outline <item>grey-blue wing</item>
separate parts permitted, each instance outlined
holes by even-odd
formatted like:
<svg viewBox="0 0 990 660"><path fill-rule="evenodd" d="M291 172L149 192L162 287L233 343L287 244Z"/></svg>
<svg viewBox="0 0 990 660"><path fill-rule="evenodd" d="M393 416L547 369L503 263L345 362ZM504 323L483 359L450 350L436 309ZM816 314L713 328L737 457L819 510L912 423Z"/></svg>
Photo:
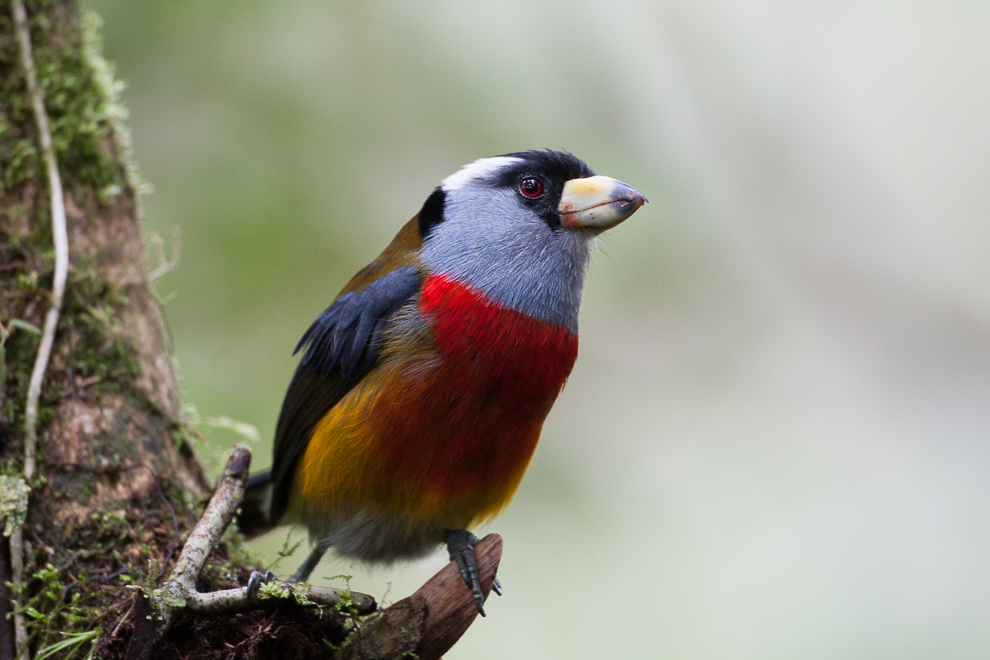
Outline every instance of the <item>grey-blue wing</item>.
<svg viewBox="0 0 990 660"><path fill-rule="evenodd" d="M272 523L278 523L288 504L290 482L297 462L304 451L315 426L375 365L382 343L384 330L399 309L418 294L421 286L421 277L412 266L404 266L388 272L362 289L342 294L316 319L303 336L294 352L306 349L287 391L276 429L271 477L273 486L270 519Z"/></svg>

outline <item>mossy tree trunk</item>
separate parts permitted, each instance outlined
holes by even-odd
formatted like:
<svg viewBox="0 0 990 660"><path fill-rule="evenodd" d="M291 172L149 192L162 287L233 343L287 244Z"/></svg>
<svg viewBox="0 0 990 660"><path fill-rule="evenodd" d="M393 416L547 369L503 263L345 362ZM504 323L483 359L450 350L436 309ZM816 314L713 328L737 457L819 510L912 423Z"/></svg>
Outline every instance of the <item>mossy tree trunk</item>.
<svg viewBox="0 0 990 660"><path fill-rule="evenodd" d="M68 282L39 401L37 463L22 527L23 553L0 537L0 660L15 656L14 609L24 622L27 635L20 658L125 658L132 640L131 656L193 660L282 657L289 658L438 657L459 639L478 613L470 593L451 563L410 597L355 624L353 603L347 612L277 603L231 615L194 614L171 602L168 607L182 611L168 630L145 634L163 590L156 590L203 511L210 490L195 454L169 352L168 338L149 278L149 266L139 229L138 177L130 156L113 74L100 54L96 18L82 13L73 0L27 0L26 7L35 75L40 87L64 195L69 241ZM18 519L17 482L24 475L28 387L46 314L51 307L55 267L50 190L10 0L0 0L0 529ZM212 590L244 585L251 568L238 537L227 534L197 578L197 589ZM502 541L492 534L478 546L484 594L493 587ZM24 580L10 585L15 558L23 554Z"/></svg>
<svg viewBox="0 0 990 660"><path fill-rule="evenodd" d="M111 657L126 638L135 591L126 587L132 581L152 583L184 535L195 522L209 488L191 446L161 315L147 276L149 269L139 229L136 173L129 160L113 76L99 54L95 18L82 14L74 3L39 0L26 2L37 77L42 89L63 185L70 241L70 267L66 295L40 400L38 469L24 526L26 583L19 602L24 606L32 656L62 641L67 646L53 656L84 655L99 641L99 655ZM26 391L40 337L25 324L41 327L50 304L54 263L48 189L10 5L0 3L0 321L4 326L4 377L0 387L0 472L15 477L22 468ZM10 622L0 620L0 655L10 654ZM9 580L9 555L5 551L0 572Z"/></svg>

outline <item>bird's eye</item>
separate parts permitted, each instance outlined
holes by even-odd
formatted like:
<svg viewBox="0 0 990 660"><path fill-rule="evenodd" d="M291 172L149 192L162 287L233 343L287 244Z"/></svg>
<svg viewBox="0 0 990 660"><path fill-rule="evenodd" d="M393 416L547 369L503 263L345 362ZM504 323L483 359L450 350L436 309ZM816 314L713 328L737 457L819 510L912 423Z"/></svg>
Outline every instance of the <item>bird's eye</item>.
<svg viewBox="0 0 990 660"><path fill-rule="evenodd" d="M519 190L522 195L527 198L534 199L540 197L544 192L544 184L540 179L533 177L529 177L522 180L519 185Z"/></svg>

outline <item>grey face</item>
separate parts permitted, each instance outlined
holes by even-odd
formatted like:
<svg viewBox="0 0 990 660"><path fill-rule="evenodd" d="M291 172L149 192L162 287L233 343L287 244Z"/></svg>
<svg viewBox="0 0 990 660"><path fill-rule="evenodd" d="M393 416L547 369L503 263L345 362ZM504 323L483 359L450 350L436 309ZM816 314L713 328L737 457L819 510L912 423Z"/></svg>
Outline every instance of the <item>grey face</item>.
<svg viewBox="0 0 990 660"><path fill-rule="evenodd" d="M445 275L479 290L503 305L542 320L565 326L575 333L584 277L594 236L591 231L561 228L558 207L561 191L567 180L593 174L588 167L571 155L552 152L529 152L479 160L444 180L441 187L445 195L442 221L433 226L423 244L422 259L431 272Z"/></svg>

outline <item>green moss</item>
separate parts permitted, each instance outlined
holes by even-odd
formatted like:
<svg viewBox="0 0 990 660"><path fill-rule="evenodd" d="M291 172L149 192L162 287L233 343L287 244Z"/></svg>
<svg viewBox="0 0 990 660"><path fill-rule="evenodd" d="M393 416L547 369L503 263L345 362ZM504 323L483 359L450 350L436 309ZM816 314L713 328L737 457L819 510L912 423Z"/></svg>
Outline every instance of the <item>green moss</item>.
<svg viewBox="0 0 990 660"><path fill-rule="evenodd" d="M36 69L39 82L45 96L45 103L51 127L53 148L61 170L69 172L82 183L99 191L115 185L119 187L126 183L114 155L105 148L114 132L114 123L120 119L119 87L112 79L112 74L100 54L100 46L96 31L98 20L91 20L83 34L62 35L68 38L60 45L45 44L35 46Z"/></svg>
<svg viewBox="0 0 990 660"><path fill-rule="evenodd" d="M30 103L26 93L24 80L19 65L19 53L16 40L12 38L0 43L0 96L4 101L0 108L0 195L6 191L38 177L38 156L33 135L28 128L28 123L32 118ZM10 35L12 20L7 13L0 15L0 30Z"/></svg>
<svg viewBox="0 0 990 660"><path fill-rule="evenodd" d="M51 21L58 11L73 11L48 0L28 2L35 72L43 92L55 154L67 189L82 197L76 202L85 208L85 197L105 206L117 200L127 186L138 187L140 178L129 156L129 137L121 121L127 116L119 98L122 85L114 79L112 67L102 58L98 17L89 13L81 19L81 30L70 21ZM0 40L0 162L0 245L6 244L0 257L6 263L19 263L23 267L8 272L0 296L3 324L29 310L45 309L52 276L54 261L43 170L40 162L34 118L16 38ZM117 313L124 302L123 295L103 282L92 269L77 263L71 273L57 337L56 354L69 343L70 375L90 380L97 394L108 390L128 394L123 383L132 383L140 368L135 349L120 336ZM17 336L6 347L8 371L3 400L8 424L17 429L23 420L23 398L37 346L37 338ZM52 419L54 400L42 400L38 416L41 429ZM8 5L0 9L0 31L12 36L13 27ZM64 388L47 381L42 393L57 397Z"/></svg>
<svg viewBox="0 0 990 660"><path fill-rule="evenodd" d="M39 343L40 337L31 333L17 332L10 337L5 344L7 371L6 389L7 415L7 422L10 428L21 429L23 425L25 400L24 393L26 393Z"/></svg>
<svg viewBox="0 0 990 660"><path fill-rule="evenodd" d="M60 172L71 173L72 179L93 189L97 201L105 206L113 203L128 185L138 192L142 187L140 176L131 154L129 134L123 124L127 114L120 100L123 84L114 78L113 68L103 57L99 29L101 22L98 16L90 12L83 16L81 33L62 31L52 35L48 17L42 12L50 9L50 3L31 3L31 33L36 76L43 93L53 145ZM20 62L20 55L16 40L11 39L0 44L0 98L5 99L0 114L0 194L31 181L41 181L43 175L36 143L33 112ZM12 29L10 15L0 15L0 30L8 33ZM123 153L113 153L111 145L121 145Z"/></svg>
<svg viewBox="0 0 990 660"><path fill-rule="evenodd" d="M107 392L132 393L127 384L135 381L139 373L139 365L137 353L131 342L122 336L119 318L119 310L123 302L112 286L105 282L95 270L84 266L74 270L66 291L66 296L58 332L72 334L74 347L71 358L74 375L92 382L94 391L98 393Z"/></svg>
<svg viewBox="0 0 990 660"><path fill-rule="evenodd" d="M67 387L75 387L81 378L95 395L113 393L139 398L143 407L146 398L133 388L140 370L137 352L130 340L123 336L119 313L125 301L116 288L110 285L93 269L83 264L71 271L56 336L56 354L64 355L71 365L68 372L51 371L42 390L42 398L39 402L38 427L42 431L53 419L56 405ZM5 397L8 423L13 429L23 426L24 398L40 339L30 332L15 332L5 344L7 372ZM16 316L32 299L36 300L49 286L51 262L42 258L46 271L42 273L35 271L17 273L6 281L5 298L12 314ZM118 421L125 428L117 429L126 434L127 418ZM111 458L110 451L99 452L105 458ZM9 318L0 318L0 322L9 322ZM66 382L56 382L60 377Z"/></svg>
<svg viewBox="0 0 990 660"><path fill-rule="evenodd" d="M117 140L123 151L120 155L124 164L127 182L138 193L145 191L149 186L142 178L136 160L133 155L133 144L130 132L124 121L128 116L128 111L120 99L124 86L123 82L116 80L114 68L102 55L103 46L99 31L102 26L102 19L94 12L87 12L83 20L83 55L90 67L94 83L101 93L103 100L102 111L116 136ZM100 195L106 204L120 194L121 188L114 184L101 190Z"/></svg>
<svg viewBox="0 0 990 660"><path fill-rule="evenodd" d="M163 558L179 541L189 516L184 493L169 481L168 473L155 472L160 488L140 501L112 502L113 493L101 491L107 502L92 516L63 525L34 524L50 512L30 510L28 518L39 547L58 550L51 555L37 551L26 558L26 569L34 577L17 592L37 656L85 657L100 635L101 626L115 625L130 604L126 583L147 580L153 585L158 569L145 576L143 568L149 557ZM137 350L123 334L121 313L128 301L123 288L110 283L94 267L74 253L50 368L43 386L39 410L39 432L42 442L58 401L71 391L90 403L112 393L126 400L109 427L87 439L91 464L47 464L36 486L54 501L71 501L93 506L101 473L119 476L123 470L138 469L123 455L135 450L126 439L135 424L160 423L160 413L134 385L140 371ZM129 154L129 139L121 122L126 114L119 100L120 86L100 52L99 19L92 15L83 16L81 31L74 20L61 20L75 9L68 3L32 0L28 1L37 78L45 94L53 144L68 199L87 212L96 204L108 206L141 184ZM54 263L46 181L16 40L12 38L9 4L0 4L0 115L0 262L7 266L0 274L0 323L19 317L39 325L49 305ZM26 392L40 337L18 330L4 343L7 371L0 400L8 413L0 432L14 431L0 445L8 461L0 465L0 517L16 522L23 507L14 500L21 433Z"/></svg>
<svg viewBox="0 0 990 660"><path fill-rule="evenodd" d="M0 162L4 163L0 194L6 189L12 189L35 177L38 167L38 155L33 141L28 139L15 139L8 142L4 139L4 133L0 130Z"/></svg>
<svg viewBox="0 0 990 660"><path fill-rule="evenodd" d="M80 573L71 576L51 564L47 564L32 574L31 585L37 585L37 589L17 611L23 614L29 635L39 650L35 658L50 657L57 653L66 653L60 657L67 657L81 645L88 642L90 646L94 646L102 632L101 627L92 627L92 622L100 619L100 609L88 603L83 591L91 586L85 575ZM24 591L22 585L16 592Z"/></svg>

